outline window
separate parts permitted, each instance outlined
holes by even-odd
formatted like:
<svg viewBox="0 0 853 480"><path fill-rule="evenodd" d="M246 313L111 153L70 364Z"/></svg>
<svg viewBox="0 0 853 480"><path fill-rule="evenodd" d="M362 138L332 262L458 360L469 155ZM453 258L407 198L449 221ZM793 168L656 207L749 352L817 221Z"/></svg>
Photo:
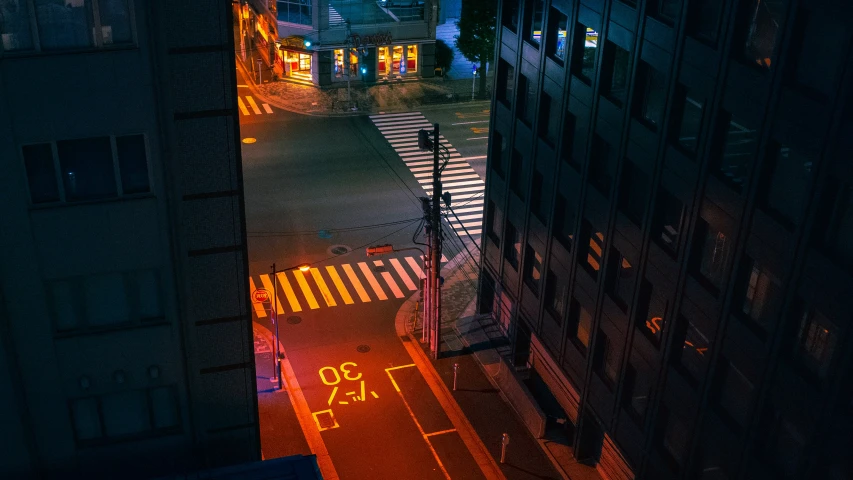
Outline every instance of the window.
<svg viewBox="0 0 853 480"><path fill-rule="evenodd" d="M518 269L518 265L521 255L521 235L511 222L506 222L505 247L504 256L508 263L516 270Z"/></svg>
<svg viewBox="0 0 853 480"><path fill-rule="evenodd" d="M662 124L667 89L666 76L646 63L641 62L639 68L637 91L637 115L643 124L655 130Z"/></svg>
<svg viewBox="0 0 853 480"><path fill-rule="evenodd" d="M527 126L531 126L533 122L536 104L536 84L522 74L519 79L519 96L516 114Z"/></svg>
<svg viewBox="0 0 853 480"><path fill-rule="evenodd" d="M584 354L589 345L590 335L592 325L592 317L588 311L580 305L577 301L573 301L570 315L572 322L572 328L570 328L570 335L572 341Z"/></svg>
<svg viewBox="0 0 853 480"><path fill-rule="evenodd" d="M276 2L277 14L277 21L282 22L304 25L313 25L312 4L312 0L279 0Z"/></svg>
<svg viewBox="0 0 853 480"><path fill-rule="evenodd" d="M853 269L853 228L853 185L842 183L830 177L819 213L822 217L818 224L823 230L818 241L833 258L849 269Z"/></svg>
<svg viewBox="0 0 853 480"><path fill-rule="evenodd" d="M673 25L677 20L679 16L681 7L681 0L650 0L648 6L650 15L671 25Z"/></svg>
<svg viewBox="0 0 853 480"><path fill-rule="evenodd" d="M665 188L661 187L658 192L658 197L655 204L654 239L658 244L673 257L677 256L679 239L683 228L683 224L685 209L684 204L677 198L668 192Z"/></svg>
<svg viewBox="0 0 853 480"><path fill-rule="evenodd" d="M804 453L807 441L804 429L788 418L784 416L780 416L774 429L774 434L770 441L773 458L772 459L773 463L784 477L789 478L795 475L800 467L804 460Z"/></svg>
<svg viewBox="0 0 853 480"><path fill-rule="evenodd" d="M549 269L546 281L545 300L545 306L547 310L551 312L560 323L565 312L566 301L568 292L568 286L564 279L557 275L553 270Z"/></svg>
<svg viewBox="0 0 853 480"><path fill-rule="evenodd" d="M518 152L514 148L511 159L510 174L510 185L511 189L517 196L523 200L525 197L525 191L526 183L523 174L523 156Z"/></svg>
<svg viewBox="0 0 853 480"><path fill-rule="evenodd" d="M787 8L788 1L784 0L769 1L765 0L746 0L742 2L741 18L743 19L741 34L745 40L743 44L742 55L746 61L764 69L769 69L777 40L777 33L781 25L784 12Z"/></svg>
<svg viewBox="0 0 853 480"><path fill-rule="evenodd" d="M491 148L491 157L490 162L492 170L502 179L505 177L504 163L506 159L506 154L508 146L508 141L503 135L498 132L494 132Z"/></svg>
<svg viewBox="0 0 853 480"><path fill-rule="evenodd" d="M70 202L92 200L150 192L144 136L140 135L118 137L102 137L59 141L55 143L55 157L53 145L48 143L24 146L22 150L26 167L32 204L62 201ZM115 167L119 167L120 181L116 182ZM56 176L57 171L61 178L62 189Z"/></svg>
<svg viewBox="0 0 853 480"><path fill-rule="evenodd" d="M662 432L662 446L672 461L674 461L677 465L681 465L685 462L688 451L689 443L689 427L686 421L679 416L672 413L667 407L662 406L659 418L663 425Z"/></svg>
<svg viewBox="0 0 853 480"><path fill-rule="evenodd" d="M651 383L646 372L635 367L632 363L628 363L626 367L622 401L630 416L638 426L642 427L645 419L645 415L648 407L651 390Z"/></svg>
<svg viewBox="0 0 853 480"><path fill-rule="evenodd" d="M683 336L675 338L683 338L681 352L674 355L678 358L678 366L680 370L687 374L687 378L696 386L702 379L708 366L710 354L709 350L710 344L705 335L691 322L681 317L680 321L684 330Z"/></svg>
<svg viewBox="0 0 853 480"><path fill-rule="evenodd" d="M503 59L499 60L498 73L498 84L497 97L506 107L510 108L515 94L515 76L514 67Z"/></svg>
<svg viewBox="0 0 853 480"><path fill-rule="evenodd" d="M145 321L163 319L164 313L158 272L154 270L140 270L125 272L101 274L51 281L47 286L53 308L54 326L58 332L75 331L103 327L130 327Z"/></svg>
<svg viewBox="0 0 853 480"><path fill-rule="evenodd" d="M757 131L743 120L731 115L729 120L724 127L725 131L720 133L724 140L716 144L722 148L721 153L717 154L717 159L718 176L728 185L740 193L746 185L755 158L757 139Z"/></svg>
<svg viewBox="0 0 853 480"><path fill-rule="evenodd" d="M588 222L584 220L581 227L581 237L585 242L578 251L580 264L593 278L597 280L602 260L603 255L602 251L604 243L604 238L603 233L599 232L593 233L593 227Z"/></svg>
<svg viewBox="0 0 853 480"><path fill-rule="evenodd" d="M630 76L630 56L629 52L614 43L606 41L604 67L607 71L602 73L604 78L602 87L605 96L620 106L624 104L627 98L627 87Z"/></svg>
<svg viewBox="0 0 853 480"><path fill-rule="evenodd" d="M54 158L51 144L25 145L22 150L27 173L31 200L33 204L59 201L60 197L55 173Z"/></svg>
<svg viewBox="0 0 853 480"><path fill-rule="evenodd" d="M718 0L690 0L688 8L688 22L690 33L697 38L712 44L717 43L721 10L723 6Z"/></svg>
<svg viewBox="0 0 853 480"><path fill-rule="evenodd" d="M34 49L33 37L31 32L30 19L32 15L30 11L30 3L26 0L6 0L0 2L0 23L0 51L24 51Z"/></svg>
<svg viewBox="0 0 853 480"><path fill-rule="evenodd" d="M145 436L164 430L173 430L180 427L180 417L176 392L174 387L167 386L135 390L128 390L96 396L71 400L70 409L76 440L79 442L90 443L121 438Z"/></svg>
<svg viewBox="0 0 853 480"><path fill-rule="evenodd" d="M701 243L699 270L700 274L715 288L717 294L721 287L725 276L725 271L730 253L730 241L727 235L721 231L709 225L700 219L702 229L697 229L698 237Z"/></svg>
<svg viewBox="0 0 853 480"><path fill-rule="evenodd" d="M529 42L538 47L540 45L543 26L543 22L544 8L545 4L544 0L527 0L526 9L526 15L529 15L527 22L528 22L528 31L526 35Z"/></svg>
<svg viewBox="0 0 853 480"><path fill-rule="evenodd" d="M406 46L406 73L413 73L417 72L418 68L418 44L414 44Z"/></svg>
<svg viewBox="0 0 853 480"><path fill-rule="evenodd" d="M551 7L549 11L549 22L548 33L546 37L546 51L548 56L560 63L566 60L567 40L568 16L555 8Z"/></svg>
<svg viewBox="0 0 853 480"><path fill-rule="evenodd" d="M799 329L797 337L796 354L807 368L821 378L825 376L830 365L835 346L838 333L834 324L819 311L813 308L804 308L800 316Z"/></svg>
<svg viewBox="0 0 853 480"><path fill-rule="evenodd" d="M613 299L623 310L627 310L627 305L631 303L635 279L635 270L627 258L616 249L611 246L609 259L608 278L608 291Z"/></svg>
<svg viewBox="0 0 853 480"><path fill-rule="evenodd" d="M754 385L735 365L721 358L721 366L719 372L721 379L719 390L719 399L718 403L727 416L734 420L737 425L742 427L748 424L748 416L754 393Z"/></svg>
<svg viewBox="0 0 853 480"><path fill-rule="evenodd" d="M540 98L539 121L538 126L539 136L552 146L556 145L559 135L559 126L561 109L559 103L555 101L552 97L543 91Z"/></svg>
<svg viewBox="0 0 853 480"><path fill-rule="evenodd" d="M567 163L579 172L583 169L574 153L575 138L578 137L578 144L584 144L584 139L579 136L576 131L576 124L577 120L575 116L567 110L565 113L565 121L563 127L563 137L560 155L562 160Z"/></svg>
<svg viewBox="0 0 853 480"><path fill-rule="evenodd" d="M681 85L677 105L678 110L673 116L679 120L674 123L674 143L690 153L695 153L698 145L699 136L702 124L702 120L704 104L704 100L694 95Z"/></svg>
<svg viewBox="0 0 853 480"><path fill-rule="evenodd" d="M542 265L543 259L540 254L533 249L530 245L527 245L525 256L525 266L524 281L537 297L538 296L542 278Z"/></svg>
<svg viewBox="0 0 853 480"><path fill-rule="evenodd" d="M600 376L611 389L615 386L618 377L619 361L619 353L605 333L599 330L597 340L597 357L595 362L596 370Z"/></svg>
<svg viewBox="0 0 853 480"><path fill-rule="evenodd" d="M743 299L739 309L744 316L749 319L764 332L768 331L776 312L775 308L781 291L781 281L755 261L747 257L742 274L740 291Z"/></svg>
<svg viewBox="0 0 853 480"><path fill-rule="evenodd" d="M548 199L543 194L543 184L544 180L542 174L534 170L533 174L530 201L530 210L538 219L544 223L547 223L548 210Z"/></svg>
<svg viewBox="0 0 853 480"><path fill-rule="evenodd" d="M517 32L519 17L519 0L508 0L502 3L502 25L514 32Z"/></svg>
<svg viewBox="0 0 853 480"><path fill-rule="evenodd" d="M591 28L580 23L576 23L575 30L575 53L573 57L572 73L587 83L591 85L595 75L597 47L598 43L598 32Z"/></svg>
<svg viewBox="0 0 853 480"><path fill-rule="evenodd" d="M610 145L603 139L595 133L590 156L589 173L590 183L600 191L605 197L609 197L612 177L612 167L611 167L613 152Z"/></svg>
<svg viewBox="0 0 853 480"><path fill-rule="evenodd" d="M667 321L667 302L659 296L652 283L644 279L641 284L638 308L636 314L636 324L645 337L649 339L656 348L660 347Z"/></svg>
<svg viewBox="0 0 853 480"><path fill-rule="evenodd" d="M762 202L769 212L788 228L799 225L803 222L806 206L808 202L813 173L813 163L811 158L783 145L776 147L773 151L773 156L770 160L771 164L770 176L762 193Z"/></svg>
<svg viewBox="0 0 853 480"><path fill-rule="evenodd" d="M488 238L492 240L498 246L500 242L500 237L498 233L501 222L501 214L497 209L494 202L490 200L488 205L486 221L487 221L486 229Z"/></svg>
<svg viewBox="0 0 853 480"><path fill-rule="evenodd" d="M555 211L554 229L553 233L556 239L565 247L567 251L571 251L575 221L575 207L562 195L558 193L556 202Z"/></svg>
<svg viewBox="0 0 853 480"><path fill-rule="evenodd" d="M638 225L642 224L648 193L648 176L630 160L626 159L623 164L621 176L619 202L619 208L631 220Z"/></svg>

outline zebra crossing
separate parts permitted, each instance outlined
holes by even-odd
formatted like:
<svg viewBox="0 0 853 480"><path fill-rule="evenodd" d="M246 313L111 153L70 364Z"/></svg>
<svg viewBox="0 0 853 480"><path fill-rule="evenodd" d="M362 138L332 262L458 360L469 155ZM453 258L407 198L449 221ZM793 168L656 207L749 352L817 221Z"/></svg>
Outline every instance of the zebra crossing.
<svg viewBox="0 0 853 480"><path fill-rule="evenodd" d="M270 304L252 302L255 313L258 318L268 317L273 297L279 315L296 313L316 309L403 298L418 290L421 279L425 278L423 267L423 258L409 256L400 258L390 258L311 268L305 271L297 269L277 272L275 280L270 274L252 275L249 279L251 292L263 288L270 292ZM442 257L442 262L446 263L448 258Z"/></svg>
<svg viewBox="0 0 853 480"><path fill-rule="evenodd" d="M244 101L242 96L238 96L238 106L241 114L246 116L253 114L257 115L268 114L272 114L273 111L269 105L263 102L260 107L251 95L245 95L246 100Z"/></svg>
<svg viewBox="0 0 853 480"><path fill-rule="evenodd" d="M330 3L329 8L329 26L340 26L346 24L343 18L333 6Z"/></svg>
<svg viewBox="0 0 853 480"><path fill-rule="evenodd" d="M446 167L442 173L442 187L444 192L450 192L453 212L448 209L444 210L447 221L456 233L462 236L469 235L475 238L481 236L485 184L467 161L441 134L440 137L441 144L446 147L450 157ZM432 124L419 112L371 115L370 119L408 167L418 182L428 195L432 195L433 152L422 152L417 146L417 136L420 129L432 130Z"/></svg>

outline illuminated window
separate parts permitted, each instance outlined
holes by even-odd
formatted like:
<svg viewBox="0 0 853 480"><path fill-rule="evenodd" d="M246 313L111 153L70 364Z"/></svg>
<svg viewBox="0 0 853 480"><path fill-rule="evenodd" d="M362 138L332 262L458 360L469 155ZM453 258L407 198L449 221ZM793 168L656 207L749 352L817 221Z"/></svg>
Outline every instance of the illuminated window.
<svg viewBox="0 0 853 480"><path fill-rule="evenodd" d="M413 73L418 71L418 45L408 45L407 48L406 63L408 73Z"/></svg>
<svg viewBox="0 0 853 480"><path fill-rule="evenodd" d="M340 78L344 76L345 71L344 50L342 49L336 49L333 51L334 59L334 71L335 77ZM380 55L380 68L382 64L381 55Z"/></svg>
<svg viewBox="0 0 853 480"><path fill-rule="evenodd" d="M567 38L568 16L555 8L551 7L549 13L549 26L546 40L547 48L546 46L547 54L560 62L565 61L567 48Z"/></svg>
<svg viewBox="0 0 853 480"><path fill-rule="evenodd" d="M392 47L392 73L397 74L405 73L405 65L403 61L403 47L398 45ZM402 66L402 71L400 70Z"/></svg>
<svg viewBox="0 0 853 480"><path fill-rule="evenodd" d="M529 26L529 31L527 37L532 44L536 46L540 46L543 25L544 7L545 3L544 0L528 0L525 10L527 11Z"/></svg>
<svg viewBox="0 0 853 480"><path fill-rule="evenodd" d="M651 342L656 348L660 347L663 336L667 323L667 302L659 296L652 283L645 279L641 283L638 308L635 314L635 322L636 326Z"/></svg>
<svg viewBox="0 0 853 480"><path fill-rule="evenodd" d="M580 256L579 261L584 269L590 275L597 280L601 266L603 255L602 251L604 244L604 236L602 232L593 232L593 227L588 222L583 221L581 229L581 238L583 242L578 250Z"/></svg>
<svg viewBox="0 0 853 480"><path fill-rule="evenodd" d="M589 345L592 326L592 315L575 300L573 299L570 314L570 322L569 335L572 342L576 346L585 354Z"/></svg>
<svg viewBox="0 0 853 480"><path fill-rule="evenodd" d="M525 255L525 266L524 281L537 297L538 296L542 280L543 257L528 244Z"/></svg>
<svg viewBox="0 0 853 480"><path fill-rule="evenodd" d="M311 55L309 54L299 53L299 72L310 73L311 69Z"/></svg>
<svg viewBox="0 0 853 480"><path fill-rule="evenodd" d="M519 261L521 256L521 236L517 229L509 222L506 223L505 246L504 257L513 268L517 270Z"/></svg>
<svg viewBox="0 0 853 480"><path fill-rule="evenodd" d="M743 274L741 291L744 298L739 309L763 331L767 331L775 314L774 304L781 289L781 281L769 272L766 268L762 268L756 261L749 259Z"/></svg>
<svg viewBox="0 0 853 480"><path fill-rule="evenodd" d="M819 311L807 307L801 314L800 319L799 331L797 337L797 352L800 358L807 367L820 377L825 376L830 365L836 342L837 335L835 325Z"/></svg>
<svg viewBox="0 0 853 480"><path fill-rule="evenodd" d="M595 74L596 61L598 41L598 32L592 28L577 22L575 28L575 50L572 68L572 73L584 80L587 84L591 84Z"/></svg>

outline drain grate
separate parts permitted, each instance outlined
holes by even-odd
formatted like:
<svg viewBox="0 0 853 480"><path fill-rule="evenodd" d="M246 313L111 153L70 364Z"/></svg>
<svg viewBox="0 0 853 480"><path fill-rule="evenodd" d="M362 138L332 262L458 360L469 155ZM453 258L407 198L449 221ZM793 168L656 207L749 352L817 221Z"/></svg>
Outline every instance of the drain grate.
<svg viewBox="0 0 853 480"><path fill-rule="evenodd" d="M336 427L336 422L330 410L322 412L319 412L316 416L317 423L321 431L323 430L330 429Z"/></svg>
<svg viewBox="0 0 853 480"><path fill-rule="evenodd" d="M349 248L341 246L339 246L331 248L330 252L336 255L341 255L349 252Z"/></svg>
<svg viewBox="0 0 853 480"><path fill-rule="evenodd" d="M287 318L287 323L290 324L295 325L301 323L302 319L298 316L291 316Z"/></svg>
<svg viewBox="0 0 853 480"><path fill-rule="evenodd" d="M366 353L370 351L370 346L365 344L361 344L363 345L359 345L356 349L359 353Z"/></svg>

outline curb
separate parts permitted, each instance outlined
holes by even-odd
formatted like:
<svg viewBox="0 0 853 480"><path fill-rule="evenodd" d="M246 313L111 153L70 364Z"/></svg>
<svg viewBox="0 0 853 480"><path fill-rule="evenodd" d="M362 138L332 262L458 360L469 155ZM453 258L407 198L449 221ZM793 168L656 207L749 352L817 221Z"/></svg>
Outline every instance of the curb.
<svg viewBox="0 0 853 480"><path fill-rule="evenodd" d="M506 480L505 476L465 415L427 356L419 345L413 345L419 340L411 335L407 329L407 321L410 315L414 310L417 292L406 300L398 311L395 320L395 329L405 348L455 428L484 475L488 480ZM454 265L456 260L455 256L447 265ZM466 254L463 252L456 256Z"/></svg>
<svg viewBox="0 0 853 480"><path fill-rule="evenodd" d="M338 480L339 478L321 435L315 427L314 421L306 400L298 383L290 362L285 352L283 345L279 341L279 349L283 357L281 370L285 381L287 390L290 394L293 401L293 407L302 430L311 451L316 457L323 479L328 480ZM273 346L274 342L272 333L265 326L253 321L253 329Z"/></svg>

